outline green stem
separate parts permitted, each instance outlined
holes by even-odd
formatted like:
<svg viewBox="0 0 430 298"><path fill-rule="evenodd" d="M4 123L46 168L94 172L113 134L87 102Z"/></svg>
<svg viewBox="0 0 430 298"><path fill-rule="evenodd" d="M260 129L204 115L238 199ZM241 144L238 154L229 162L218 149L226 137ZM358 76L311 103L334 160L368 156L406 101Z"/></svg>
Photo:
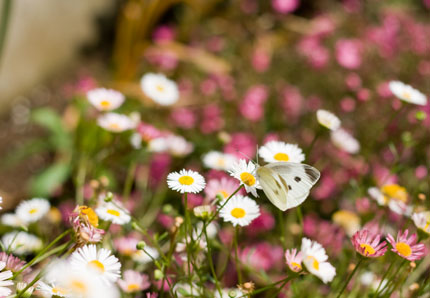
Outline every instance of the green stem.
<svg viewBox="0 0 430 298"><path fill-rule="evenodd" d="M191 274L190 245L188 237L188 232L190 224L191 226L190 219L188 209L188 197L186 192L184 195L185 220L184 224L185 236L184 234L186 244L187 262L187 264L188 274L190 278L189 281L191 291L193 289L192 284Z"/></svg>
<svg viewBox="0 0 430 298"><path fill-rule="evenodd" d="M123 201L126 202L128 201L131 191L135 175L137 164L135 161L132 161L129 167L127 175L124 186L123 195Z"/></svg>
<svg viewBox="0 0 430 298"><path fill-rule="evenodd" d="M14 274L12 279L14 279L27 268L31 266L37 261L39 262L43 260L44 259L40 259L41 256L45 254L48 250L73 230L69 229L67 230L61 234L56 238L47 246L43 249L30 261L25 265L18 271Z"/></svg>
<svg viewBox="0 0 430 298"><path fill-rule="evenodd" d="M396 262L392 262L389 267L385 272L375 292L376 297L379 292L379 290L383 282L388 275L395 263Z"/></svg>
<svg viewBox="0 0 430 298"><path fill-rule="evenodd" d="M385 285L381 290L379 294L382 294L386 289L387 291L388 292L384 295L385 297L387 293L390 293L390 288L391 288L393 284L392 283L393 279L398 275L401 270L401 269L407 261L405 258L398 267L394 274L391 276Z"/></svg>
<svg viewBox="0 0 430 298"><path fill-rule="evenodd" d="M296 275L292 275L286 278L268 285L251 293L252 295L256 295L265 291L273 288L277 285L281 283L283 283L283 286L293 279L294 278L298 276ZM238 297L236 298L241 298L249 296L246 294Z"/></svg>
<svg viewBox="0 0 430 298"><path fill-rule="evenodd" d="M0 62L2 61L1 60L4 48L5 48L7 32L11 14L13 1L11 0L3 0L3 3L1 11L0 26Z"/></svg>
<svg viewBox="0 0 430 298"><path fill-rule="evenodd" d="M29 283L28 283L26 287L16 295L16 298L22 297L20 296L26 293L25 292L37 282L42 277L43 273L43 271L40 271L34 279Z"/></svg>
<svg viewBox="0 0 430 298"><path fill-rule="evenodd" d="M207 256L209 263L210 269L214 278L216 288L220 295L221 298L222 296L222 292L217 276L213 262L212 257L210 240L207 234L207 229L206 231L207 225L206 221L203 226L204 234L206 239L207 247Z"/></svg>
<svg viewBox="0 0 430 298"><path fill-rule="evenodd" d="M76 178L76 202L79 206L84 204L84 185L86 177L87 167L87 157L84 155L82 155L79 161L78 170Z"/></svg>
<svg viewBox="0 0 430 298"><path fill-rule="evenodd" d="M238 242L239 226L237 226L236 225L235 230L233 241L235 256L235 261L236 269L238 277L238 283L241 284L242 284L242 275L240 267L240 264L238 256Z"/></svg>
<svg viewBox="0 0 430 298"><path fill-rule="evenodd" d="M341 290L337 296L337 298L341 297L341 296L349 283L352 278L358 269L359 267L362 263L364 259L360 257L360 258L357 264L354 269L348 277L343 286Z"/></svg>

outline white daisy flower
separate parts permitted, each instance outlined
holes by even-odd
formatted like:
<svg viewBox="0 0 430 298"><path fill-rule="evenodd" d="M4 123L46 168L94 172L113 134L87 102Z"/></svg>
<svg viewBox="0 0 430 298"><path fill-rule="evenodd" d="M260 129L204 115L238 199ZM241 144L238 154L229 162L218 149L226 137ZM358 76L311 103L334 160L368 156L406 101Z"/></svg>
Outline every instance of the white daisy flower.
<svg viewBox="0 0 430 298"><path fill-rule="evenodd" d="M427 97L422 93L411 86L399 81L390 81L389 84L389 88L392 93L401 100L402 100L409 103L425 106L427 103Z"/></svg>
<svg viewBox="0 0 430 298"><path fill-rule="evenodd" d="M2 242L6 249L11 251L17 255L23 255L31 253L41 249L42 247L42 241L37 237L33 235L29 234L25 232L18 232L14 231L16 232L12 232L5 234L2 238Z"/></svg>
<svg viewBox="0 0 430 298"><path fill-rule="evenodd" d="M102 88L96 88L98 89L93 89L87 92L87 97L89 101L97 110L102 111L110 111L119 108L123 103L125 99L124 95L122 93L115 90Z"/></svg>
<svg viewBox="0 0 430 298"><path fill-rule="evenodd" d="M6 263L4 262L0 262L0 297L4 297L8 296L13 292L7 287L13 285L13 281L9 279L11 279L13 275L11 271L9 270L5 271L1 271L6 267Z"/></svg>
<svg viewBox="0 0 430 298"><path fill-rule="evenodd" d="M237 158L233 155L216 151L210 151L202 157L203 163L207 168L226 171L230 169L232 166L237 160Z"/></svg>
<svg viewBox="0 0 430 298"><path fill-rule="evenodd" d="M73 253L70 257L69 261L72 269L79 272L91 271L106 284L108 285L117 281L120 276L120 272L121 264L116 257L112 255L110 250L102 248L101 247L98 251L95 245L85 245Z"/></svg>
<svg viewBox="0 0 430 298"><path fill-rule="evenodd" d="M170 189L177 191L181 193L197 193L203 190L205 186L205 178L195 171L182 169L179 173L175 172L170 173L167 177L167 183Z"/></svg>
<svg viewBox="0 0 430 298"><path fill-rule="evenodd" d="M98 125L106 130L117 133L125 131L131 129L135 127L135 122L130 118L128 116L116 113L107 113L100 116L97 121L98 121Z"/></svg>
<svg viewBox="0 0 430 298"><path fill-rule="evenodd" d="M177 102L179 98L179 91L176 83L168 79L162 74L147 73L143 76L141 80L141 86L142 90L146 96L150 98L155 102L161 105L166 106L171 105Z"/></svg>
<svg viewBox="0 0 430 298"><path fill-rule="evenodd" d="M417 228L425 232L425 233L430 234L430 211L423 211L425 212L413 213L412 215L412 219Z"/></svg>
<svg viewBox="0 0 430 298"><path fill-rule="evenodd" d="M96 271L83 268L83 270L76 270L71 266L69 262L63 261L57 261L48 267L47 273L45 277L49 284L54 284L58 290L67 293L66 297L87 298L119 298L120 296L119 292L116 287L110 284L108 285L101 279ZM119 276L119 269L118 274Z"/></svg>
<svg viewBox="0 0 430 298"><path fill-rule="evenodd" d="M307 270L319 278L325 283L332 281L336 274L336 269L327 261L328 257L326 254L325 249L319 243L306 238L302 238L302 243L301 250L303 258L303 262L305 265Z"/></svg>
<svg viewBox="0 0 430 298"><path fill-rule="evenodd" d="M68 292L66 289L55 285L54 283L48 284L42 281L39 281L37 284L37 290L40 292L42 292L44 297L50 297L54 296L57 297L68 297Z"/></svg>
<svg viewBox="0 0 430 298"><path fill-rule="evenodd" d="M1 218L1 220L2 224L13 227L26 227L28 222L24 221L14 213L5 213Z"/></svg>
<svg viewBox="0 0 430 298"><path fill-rule="evenodd" d="M262 146L259 150L259 156L264 159L264 161L269 163L276 162L291 162L300 163L305 160L305 156L303 153L302 149L295 144L291 144L280 141L271 141Z"/></svg>
<svg viewBox="0 0 430 298"><path fill-rule="evenodd" d="M381 206L387 206L390 199L384 195L378 187L370 187L368 190L369 195Z"/></svg>
<svg viewBox="0 0 430 298"><path fill-rule="evenodd" d="M154 258L155 259L157 259L159 257L159 253L156 248L151 247L149 246L145 246L144 248L144 252L143 250L136 250L136 251L132 253L131 258L136 262L143 264L147 264L152 262Z"/></svg>
<svg viewBox="0 0 430 298"><path fill-rule="evenodd" d="M177 157L182 157L187 155L191 153L194 149L194 148L193 144L189 142L184 138L182 136L170 135L165 138L166 140L167 147L170 154Z"/></svg>
<svg viewBox="0 0 430 298"><path fill-rule="evenodd" d="M350 134L346 131L344 129L340 128L340 129L331 132L331 140L335 146L344 151L351 154L355 154L359 152L360 148L360 143Z"/></svg>
<svg viewBox="0 0 430 298"><path fill-rule="evenodd" d="M256 197L258 197L257 190L260 186L255 174L256 172L256 165L250 161L247 163L245 159L241 159L234 164L229 172L231 176L232 176L240 181L240 183L244 185L247 192L252 194Z"/></svg>
<svg viewBox="0 0 430 298"><path fill-rule="evenodd" d="M317 116L317 120L319 124L333 131L339 129L341 125L341 122L339 118L334 114L326 110L319 109L316 114Z"/></svg>
<svg viewBox="0 0 430 298"><path fill-rule="evenodd" d="M260 216L260 211L259 207L254 200L248 197L240 195L234 195L220 211L219 214L226 222L231 222L234 226L238 225L242 226L246 226L250 224L253 220Z"/></svg>
<svg viewBox="0 0 430 298"><path fill-rule="evenodd" d="M30 223L35 222L42 218L46 214L50 211L50 204L47 199L37 198L21 202L16 209L16 214L18 218L25 222Z"/></svg>
<svg viewBox="0 0 430 298"><path fill-rule="evenodd" d="M102 220L109 221L115 224L122 225L129 223L131 219L131 217L128 211L123 208L119 207L119 203L114 203L111 202L107 203L103 203L95 210L97 214Z"/></svg>

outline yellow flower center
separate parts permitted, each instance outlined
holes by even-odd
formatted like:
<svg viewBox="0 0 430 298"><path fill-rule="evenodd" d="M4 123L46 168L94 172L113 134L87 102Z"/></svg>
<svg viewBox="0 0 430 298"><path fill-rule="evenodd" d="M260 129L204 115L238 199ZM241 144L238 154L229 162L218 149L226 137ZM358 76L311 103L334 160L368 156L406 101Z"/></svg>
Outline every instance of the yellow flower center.
<svg viewBox="0 0 430 298"><path fill-rule="evenodd" d="M159 85L156 86L157 91L162 92L164 92L165 88L163 87L165 86Z"/></svg>
<svg viewBox="0 0 430 298"><path fill-rule="evenodd" d="M98 217L97 215L92 208L85 206L81 206L79 207L80 215L85 216L87 216L86 217L91 225L95 227L98 227Z"/></svg>
<svg viewBox="0 0 430 298"><path fill-rule="evenodd" d="M229 196L229 194L224 190L222 190L218 192L225 198L228 198Z"/></svg>
<svg viewBox="0 0 430 298"><path fill-rule="evenodd" d="M255 177L251 174L247 172L243 172L242 174L241 172L240 178L243 183L249 186L250 186L254 185L256 181Z"/></svg>
<svg viewBox="0 0 430 298"><path fill-rule="evenodd" d="M104 108L108 108L112 105L111 104L109 101L105 100L104 100L100 102L100 105Z"/></svg>
<svg viewBox="0 0 430 298"><path fill-rule="evenodd" d="M118 217L120 216L120 212L116 210L112 209L108 209L106 212L111 215Z"/></svg>
<svg viewBox="0 0 430 298"><path fill-rule="evenodd" d="M307 258L311 260L313 260L312 265L312 266L315 270L319 270L319 263L316 258L312 256L308 256Z"/></svg>
<svg viewBox="0 0 430 298"><path fill-rule="evenodd" d="M95 260L88 262L87 266L90 268L94 269L100 274L104 273L105 272L105 268L103 264L99 261L98 260Z"/></svg>
<svg viewBox="0 0 430 298"><path fill-rule="evenodd" d="M220 167L225 167L226 163L224 158L220 158L218 159L216 164Z"/></svg>
<svg viewBox="0 0 430 298"><path fill-rule="evenodd" d="M87 291L87 287L82 281L76 280L72 280L70 284L70 288L73 292L84 293Z"/></svg>
<svg viewBox="0 0 430 298"><path fill-rule="evenodd" d="M185 185L192 185L194 182L194 178L193 178L190 176L183 176L178 179L178 180L180 184Z"/></svg>
<svg viewBox="0 0 430 298"><path fill-rule="evenodd" d="M235 208L231 211L231 215L236 218L243 218L246 214L245 210L241 208L235 207L237 208Z"/></svg>
<svg viewBox="0 0 430 298"><path fill-rule="evenodd" d="M373 255L375 253L375 249L373 247L368 244L363 243L359 245L361 246L359 247L364 248L364 254L367 255Z"/></svg>
<svg viewBox="0 0 430 298"><path fill-rule="evenodd" d="M29 214L33 214L39 211L38 210L37 208L31 208L33 209L29 210Z"/></svg>
<svg viewBox="0 0 430 298"><path fill-rule="evenodd" d="M65 289L57 287L53 287L55 288L52 288L52 292L53 294L66 295L67 293L67 291Z"/></svg>
<svg viewBox="0 0 430 298"><path fill-rule="evenodd" d="M139 290L140 288L138 284L132 283L133 284L129 284L127 287L127 291L130 292L134 292Z"/></svg>
<svg viewBox="0 0 430 298"><path fill-rule="evenodd" d="M405 92L402 93L402 97L408 100L412 99L411 98L411 94L410 93L405 91Z"/></svg>
<svg viewBox="0 0 430 298"><path fill-rule="evenodd" d="M407 197L408 195L406 190L404 187L400 186L397 184L387 184L389 185L384 185L381 189L381 190L383 193L384 194L390 198L394 199L407 203Z"/></svg>
<svg viewBox="0 0 430 298"><path fill-rule="evenodd" d="M412 253L412 251L411 247L407 244L403 242L397 242L395 246L397 251L403 256L405 257L409 257Z"/></svg>
<svg viewBox="0 0 430 298"><path fill-rule="evenodd" d="M290 264L294 267L298 267L296 268L302 269L302 268L301 264L294 262L293 262Z"/></svg>
<svg viewBox="0 0 430 298"><path fill-rule="evenodd" d="M426 224L423 229L425 232L429 232L427 230L430 226L430 221L427 221Z"/></svg>
<svg viewBox="0 0 430 298"><path fill-rule="evenodd" d="M108 127L113 130L117 130L121 128L120 127L118 123L110 123Z"/></svg>
<svg viewBox="0 0 430 298"><path fill-rule="evenodd" d="M274 159L278 161L289 161L289 159L290 159L288 155L284 153L277 153L274 155Z"/></svg>

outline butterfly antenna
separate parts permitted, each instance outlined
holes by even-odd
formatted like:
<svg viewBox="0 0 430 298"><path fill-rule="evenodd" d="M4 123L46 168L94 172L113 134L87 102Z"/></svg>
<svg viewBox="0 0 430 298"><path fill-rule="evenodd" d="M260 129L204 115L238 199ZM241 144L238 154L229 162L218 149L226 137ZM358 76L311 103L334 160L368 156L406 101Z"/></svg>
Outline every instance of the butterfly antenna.
<svg viewBox="0 0 430 298"><path fill-rule="evenodd" d="M251 161L255 164L259 164L257 163L251 158L247 155L239 150L236 151L245 157L245 158Z"/></svg>

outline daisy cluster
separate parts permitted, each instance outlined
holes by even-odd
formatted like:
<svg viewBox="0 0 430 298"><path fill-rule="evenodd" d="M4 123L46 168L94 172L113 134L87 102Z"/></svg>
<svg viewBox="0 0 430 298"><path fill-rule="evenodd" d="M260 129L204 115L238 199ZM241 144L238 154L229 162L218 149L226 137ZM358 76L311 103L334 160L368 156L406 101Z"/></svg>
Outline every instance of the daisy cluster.
<svg viewBox="0 0 430 298"><path fill-rule="evenodd" d="M329 1L271 0L244 0L228 2L196 1L126 1L118 7L112 65L103 80L85 77L61 92L70 97L62 115L47 108L34 111L33 121L47 130L45 134L34 134L35 140L9 156L4 156L5 168L27 155L49 164L46 169L25 165L34 175L27 184L20 180L13 193L31 198L15 202L12 193L0 190L0 298L54 297L83 298L180 297L237 298L254 297L427 297L430 290L429 128L430 122L429 86L430 66L430 1L341 1L335 5ZM12 112L14 121L20 109Z"/></svg>

